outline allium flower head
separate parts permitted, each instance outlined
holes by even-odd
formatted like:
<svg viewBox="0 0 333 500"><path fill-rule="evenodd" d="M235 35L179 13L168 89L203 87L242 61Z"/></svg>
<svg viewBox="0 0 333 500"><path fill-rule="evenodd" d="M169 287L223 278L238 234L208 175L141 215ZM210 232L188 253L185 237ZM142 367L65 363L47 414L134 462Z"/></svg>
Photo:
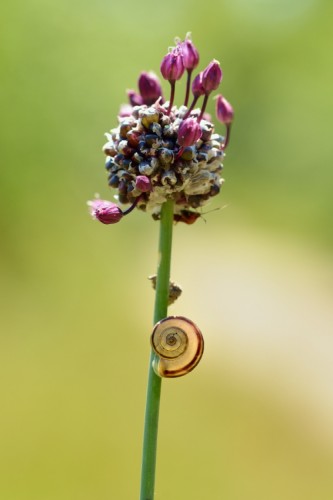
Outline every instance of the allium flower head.
<svg viewBox="0 0 333 500"><path fill-rule="evenodd" d="M174 200L174 221L190 223L198 219L200 214L194 210L204 205L214 196L218 194L223 181L221 178L222 162L226 145L225 138L215 132L215 128L205 110L209 95L221 83L222 73L219 63L214 60L195 78L192 85L193 101L190 106L174 104L176 82L181 78L186 68L188 89L190 89L190 72L199 61L199 54L188 37L184 42L180 42L162 59L161 70L163 78L169 81L171 86L171 98L164 103L160 84L155 74L142 72L138 80L139 93L128 91L129 105L121 108L118 118L118 124L106 135L107 141L103 148L106 158L106 166L109 186L116 191L119 204L130 204L130 208L124 211L113 203L99 200L90 203L93 216L105 224L116 223L135 208L152 213L154 219L158 219L162 204L169 199ZM201 108L193 108L202 95L204 98Z"/></svg>

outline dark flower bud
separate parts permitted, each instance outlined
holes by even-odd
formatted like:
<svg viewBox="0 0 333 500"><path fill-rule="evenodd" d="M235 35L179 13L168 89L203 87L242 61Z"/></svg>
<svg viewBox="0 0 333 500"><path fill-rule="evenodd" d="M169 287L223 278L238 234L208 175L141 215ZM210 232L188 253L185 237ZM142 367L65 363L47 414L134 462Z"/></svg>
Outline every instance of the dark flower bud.
<svg viewBox="0 0 333 500"><path fill-rule="evenodd" d="M196 141L200 139L202 133L200 125L195 118L188 118L185 120L183 120L179 127L178 132L178 136L177 140L178 144L182 147L192 146Z"/></svg>
<svg viewBox="0 0 333 500"><path fill-rule="evenodd" d="M114 187L112 188L117 188L119 185L119 179L118 175L114 174L111 174L109 178L109 183L108 181L109 186Z"/></svg>
<svg viewBox="0 0 333 500"><path fill-rule="evenodd" d="M183 41L180 45L183 57L183 62L185 69L192 70L197 67L197 66L199 62L199 54L196 48L189 37L190 34L188 34L184 42Z"/></svg>
<svg viewBox="0 0 333 500"><path fill-rule="evenodd" d="M138 175L136 178L135 182L135 186L138 190L142 192L146 192L150 191L152 186L151 185L150 179L146 176L142 175Z"/></svg>
<svg viewBox="0 0 333 500"><path fill-rule="evenodd" d="M216 98L216 114L219 121L225 124L229 124L233 121L234 113L233 107L231 105L222 95L218 95Z"/></svg>
<svg viewBox="0 0 333 500"><path fill-rule="evenodd" d="M196 97L197 98L205 94L205 90L203 87L202 83L202 79L203 73L201 72L195 77L192 83L192 92L195 98Z"/></svg>
<svg viewBox="0 0 333 500"><path fill-rule="evenodd" d="M133 123L132 122L125 119L120 123L119 134L121 139L125 139L126 137L127 132L128 132L132 129L133 125Z"/></svg>
<svg viewBox="0 0 333 500"><path fill-rule="evenodd" d="M213 91L217 89L222 79L222 71L220 67L220 63L214 59L206 68L202 73L202 86L206 95Z"/></svg>
<svg viewBox="0 0 333 500"><path fill-rule="evenodd" d="M195 146L190 146L182 148L182 151L180 156L183 160L190 161L194 159L196 153Z"/></svg>
<svg viewBox="0 0 333 500"><path fill-rule="evenodd" d="M103 147L103 151L105 154L105 155L113 157L115 156L117 152L115 148L115 144L112 141L108 141Z"/></svg>
<svg viewBox="0 0 333 500"><path fill-rule="evenodd" d="M97 200L89 201L88 203L92 217L98 220L104 224L113 224L119 222L122 217L123 217L123 213L119 207L115 204L111 202L105 200L95 199Z"/></svg>
<svg viewBox="0 0 333 500"><path fill-rule="evenodd" d="M162 97L162 89L158 77L152 72L146 73L148 72L141 72L138 82L138 87L144 104L149 105L154 104L159 97Z"/></svg>
<svg viewBox="0 0 333 500"><path fill-rule="evenodd" d="M140 106L143 104L143 100L142 96L137 93L133 90L127 90L127 94L129 99L130 104L133 106Z"/></svg>
<svg viewBox="0 0 333 500"><path fill-rule="evenodd" d="M126 137L130 145L135 148L138 146L141 134L139 131L131 130L127 132Z"/></svg>
<svg viewBox="0 0 333 500"><path fill-rule="evenodd" d="M114 166L115 162L114 164L114 159L112 157L108 157L106 161L105 166L106 170L111 170Z"/></svg>
<svg viewBox="0 0 333 500"><path fill-rule="evenodd" d="M160 68L163 78L170 82L174 82L182 77L185 69L181 52L179 48L180 47L176 47L163 58Z"/></svg>
<svg viewBox="0 0 333 500"><path fill-rule="evenodd" d="M219 194L220 190L220 186L216 184L215 184L211 186L210 192L210 196L215 196Z"/></svg>
<svg viewBox="0 0 333 500"><path fill-rule="evenodd" d="M163 148L159 148L157 152L159 160L162 165L167 165L171 163L174 159L174 154L172 150L171 149Z"/></svg>

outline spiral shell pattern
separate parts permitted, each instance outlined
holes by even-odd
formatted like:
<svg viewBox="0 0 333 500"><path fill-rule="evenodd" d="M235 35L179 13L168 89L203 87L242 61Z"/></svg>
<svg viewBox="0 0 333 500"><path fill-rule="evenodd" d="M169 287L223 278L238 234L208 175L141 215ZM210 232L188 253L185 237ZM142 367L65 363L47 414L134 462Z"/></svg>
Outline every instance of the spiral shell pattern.
<svg viewBox="0 0 333 500"><path fill-rule="evenodd" d="M162 320L156 324L152 333L151 340L152 347L155 353L155 357L153 363L153 369L158 376L170 378L182 376L192 371L199 362L202 356L204 348L204 342L202 334L198 327L190 320L184 317L178 316L171 316Z"/></svg>

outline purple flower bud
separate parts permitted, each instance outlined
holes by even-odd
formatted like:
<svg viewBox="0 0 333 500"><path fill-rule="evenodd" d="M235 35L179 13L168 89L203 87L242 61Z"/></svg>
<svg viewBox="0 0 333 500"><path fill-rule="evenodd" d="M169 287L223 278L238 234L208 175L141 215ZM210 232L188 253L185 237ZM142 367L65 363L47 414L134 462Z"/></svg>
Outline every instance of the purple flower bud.
<svg viewBox="0 0 333 500"><path fill-rule="evenodd" d="M118 117L121 118L127 117L132 115L132 106L129 104L122 104L118 113Z"/></svg>
<svg viewBox="0 0 333 500"><path fill-rule="evenodd" d="M222 71L220 67L220 63L214 59L206 68L202 73L202 85L206 95L213 91L217 89L222 79Z"/></svg>
<svg viewBox="0 0 333 500"><path fill-rule="evenodd" d="M174 82L180 79L184 73L185 69L181 52L179 48L180 47L176 47L163 58L160 68L163 78L170 82Z"/></svg>
<svg viewBox="0 0 333 500"><path fill-rule="evenodd" d="M154 104L159 97L162 97L162 89L158 77L152 72L146 73L148 72L141 72L138 82L138 87L144 104L149 105L147 106Z"/></svg>
<svg viewBox="0 0 333 500"><path fill-rule="evenodd" d="M197 98L205 94L205 91L202 85L202 77L203 73L201 72L195 77L192 83L192 92L195 98L196 97Z"/></svg>
<svg viewBox="0 0 333 500"><path fill-rule="evenodd" d="M181 49L183 57L183 62L185 69L190 70L192 70L197 67L197 66L199 62L199 54L196 48L192 42L190 38L186 38L185 41L180 44Z"/></svg>
<svg viewBox="0 0 333 500"><path fill-rule="evenodd" d="M234 111L232 106L231 105L222 95L218 95L216 98L216 114L219 121L225 124L229 124L232 123L234 115Z"/></svg>
<svg viewBox="0 0 333 500"><path fill-rule="evenodd" d="M151 185L150 179L146 176L143 175L139 175L136 177L135 186L138 190L142 192L146 192L150 191L152 186Z"/></svg>
<svg viewBox="0 0 333 500"><path fill-rule="evenodd" d="M178 132L178 136L177 140L178 144L182 147L187 147L193 145L196 141L200 139L202 133L200 125L195 118L190 117L182 121L179 127Z"/></svg>
<svg viewBox="0 0 333 500"><path fill-rule="evenodd" d="M113 224L119 222L122 217L123 217L123 213L119 207L115 204L111 202L104 200L97 199L88 202L88 203L92 217L98 220L104 224Z"/></svg>
<svg viewBox="0 0 333 500"><path fill-rule="evenodd" d="M142 96L137 93L133 90L127 90L127 94L131 105L134 106L139 106L143 104L143 100Z"/></svg>

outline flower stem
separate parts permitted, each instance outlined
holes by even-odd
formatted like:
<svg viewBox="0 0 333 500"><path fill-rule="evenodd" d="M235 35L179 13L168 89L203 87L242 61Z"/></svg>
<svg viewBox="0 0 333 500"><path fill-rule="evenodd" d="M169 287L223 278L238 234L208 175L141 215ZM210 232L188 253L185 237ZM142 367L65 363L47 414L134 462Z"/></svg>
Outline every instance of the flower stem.
<svg viewBox="0 0 333 500"><path fill-rule="evenodd" d="M184 103L184 106L187 106L188 104L189 97L190 91L191 78L192 70L188 69L187 72L187 76L186 91Z"/></svg>
<svg viewBox="0 0 333 500"><path fill-rule="evenodd" d="M198 122L199 124L200 122L203 117L207 104L209 96L209 94L205 94L205 95L202 107L201 112L197 120Z"/></svg>
<svg viewBox="0 0 333 500"><path fill-rule="evenodd" d="M170 115L171 110L173 105L175 94L175 81L170 81L171 89L171 93L170 98L169 105L167 113L167 115Z"/></svg>
<svg viewBox="0 0 333 500"><path fill-rule="evenodd" d="M188 116L189 116L195 105L199 97L200 96L195 96L193 100L191 105L190 106L190 107L183 118L184 121Z"/></svg>
<svg viewBox="0 0 333 500"><path fill-rule="evenodd" d="M145 421L144 430L140 500L154 500L154 493L158 424L161 387L161 378L153 372L152 363L155 355L152 351L150 358L149 367ZM154 324L167 316L170 272L173 222L173 201L169 199L162 207L161 213L158 264L155 303L154 316Z"/></svg>
<svg viewBox="0 0 333 500"><path fill-rule="evenodd" d="M227 123L229 124L226 124L226 134L224 143L222 147L223 151L227 147L230 139L231 123Z"/></svg>

